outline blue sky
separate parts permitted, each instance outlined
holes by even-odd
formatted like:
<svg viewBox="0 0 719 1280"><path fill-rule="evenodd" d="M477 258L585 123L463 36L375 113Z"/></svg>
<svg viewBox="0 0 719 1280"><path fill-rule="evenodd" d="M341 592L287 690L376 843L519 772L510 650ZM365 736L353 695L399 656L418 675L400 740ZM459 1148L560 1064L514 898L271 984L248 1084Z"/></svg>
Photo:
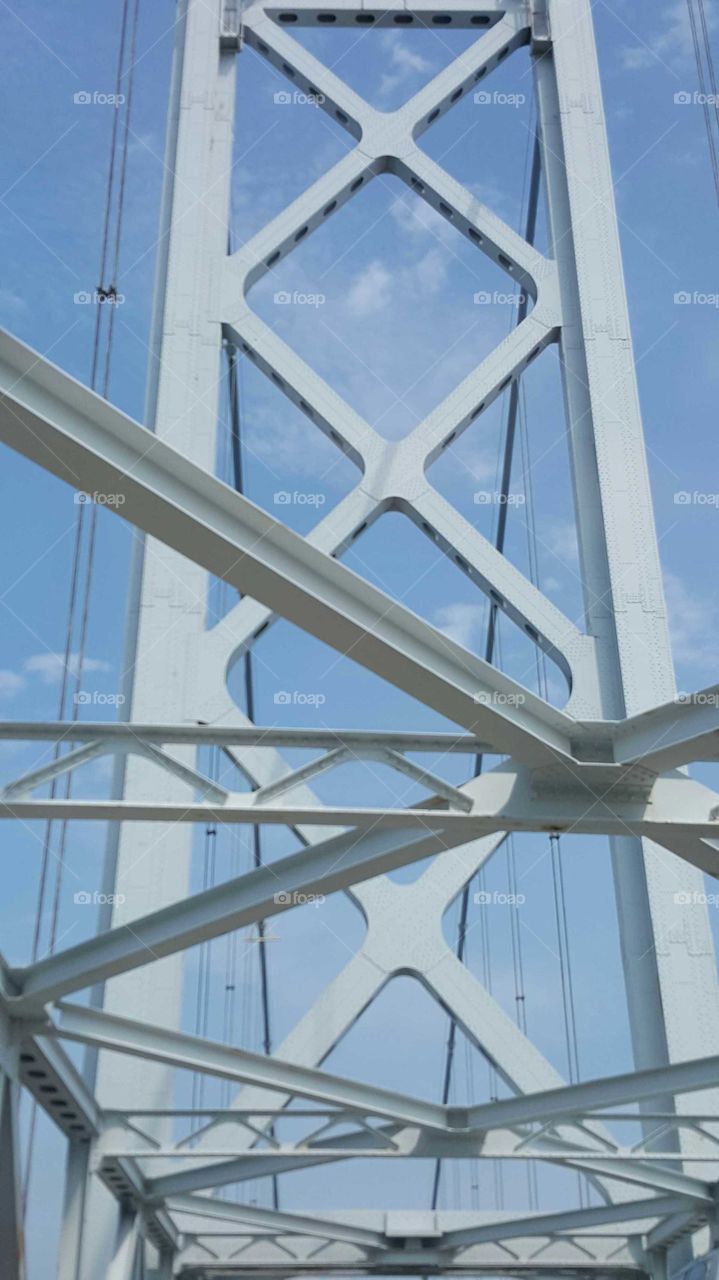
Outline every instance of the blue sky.
<svg viewBox="0 0 719 1280"><path fill-rule="evenodd" d="M674 99L698 88L684 2L597 0L595 13L642 404L680 689L695 689L716 680L716 561L719 527L715 429L717 390L717 217L701 105ZM252 292L252 306L387 439L404 436L513 325L512 283L393 178L378 179ZM0 22L6 66L0 93L7 127L0 152L1 324L81 380L89 378L94 307L74 299L96 287L112 105L75 103L76 93L108 94L113 88L120 5L28 1L21 7L1 1ZM54 718L57 709L76 508L71 490L4 449L2 487L6 548L1 581L0 714L12 718ZM123 410L142 418L174 8L170 0L143 0L129 158L127 211L110 396ZM240 56L237 119L245 157L235 170L232 198L232 243L241 244L348 149L349 136L310 103L275 101L285 83L248 49ZM439 718L280 622L259 642L256 664L258 721L357 727L445 727ZM248 496L303 533L356 482L356 470L255 369L242 367L240 382ZM565 845L582 1070L586 1076L623 1069L630 1063L607 854L601 843L576 840ZM527 53L521 50L493 77L490 88L520 101L463 102L421 140L430 155L519 230L534 106ZM581 599L557 361L550 350L526 376L525 422L535 508L539 583L571 618L581 619ZM345 562L470 648L480 651L487 617L482 598L406 519L385 516L346 554ZM417 987L404 980L388 991L331 1058L332 1068L432 1097L439 1090L446 1020ZM385 111L397 106L469 43L462 33L309 33L300 37L356 89ZM362 938L362 920L346 899L284 915L268 952L276 1043ZM529 1031L560 1070L566 1070L549 858L543 841L517 841ZM89 717L111 716L122 670L122 627L132 530L101 510L83 687L94 698ZM435 464L430 478L464 515L491 537L497 507L475 496L495 489L504 405L499 404ZM284 1207L427 1204L432 1170L418 1163L400 1188L380 1169L370 1182L350 1168L283 1185ZM28 958L32 935L42 830L7 828L5 892L0 907L2 949L15 964ZM94 912L73 902L75 892L99 887L103 831L70 827L59 899L58 937L68 946L94 930ZM502 1005L515 1011L508 909L489 916L493 988ZM242 997L237 1023L242 1044L258 1044L257 948L246 938L238 944ZM368 799L396 803L396 781L347 769L317 787L328 800L361 786ZM466 1167L452 1173L444 1204L494 1205L492 1179ZM527 567L526 480L517 464L507 553L523 570ZM529 645L504 627L501 660L509 672L534 688L534 658ZM461 1050L455 1096L487 1094L486 1070L473 1050ZM58 1197L45 1162L37 1160L30 1214L57 1220ZM218 841L217 879L249 864L247 838ZM4 778L38 762L40 747L1 748ZM52 1231L30 1236L32 1276L46 1275ZM323 693L321 706L276 707L275 693L290 688ZM108 774L99 766L78 783L77 795L103 794ZM481 921L475 913L467 963L482 974ZM210 965L220 984L226 972L227 943L212 947ZM265 839L268 858L290 851L293 841L276 833ZM487 872L490 888L507 886L504 854ZM188 966L187 1026L192 1030L196 955ZM566 695L561 675L549 669L549 696L561 705ZM41 1123L43 1149L60 1157L61 1142ZM221 475L229 474L226 422L217 461ZM439 765L455 780L466 776L467 761ZM230 608L230 594L214 588L212 611ZM222 1035L221 1013L214 1008L209 1034ZM604 956L602 988L595 983L598 948ZM401 1034L391 1049L389 1031L402 1013ZM542 1204L551 1205L556 1183L545 1181ZM199 847L195 883L205 874ZM282 302L276 293L314 300ZM300 496L278 504L277 493ZM446 921L454 938L456 911Z"/></svg>

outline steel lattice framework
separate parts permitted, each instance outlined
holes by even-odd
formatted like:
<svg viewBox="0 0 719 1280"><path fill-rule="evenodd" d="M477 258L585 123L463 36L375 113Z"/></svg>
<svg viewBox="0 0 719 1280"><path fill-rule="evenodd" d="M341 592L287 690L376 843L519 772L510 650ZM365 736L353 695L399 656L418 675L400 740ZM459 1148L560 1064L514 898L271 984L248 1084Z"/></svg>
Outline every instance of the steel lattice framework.
<svg viewBox="0 0 719 1280"><path fill-rule="evenodd" d="M148 536L137 571L130 723L3 723L3 739L74 742L73 752L12 782L0 796L0 818L114 821L108 888L119 883L146 911L129 922L118 904L106 932L0 979L0 1251L7 1280L23 1277L17 1126L18 1090L28 1088L69 1137L60 1280L321 1274L664 1274L668 1248L716 1217L719 1001L707 913L676 901L671 854L684 860L687 900L719 869L719 795L687 777L684 765L719 758L716 698L676 705L589 0L295 3L291 7L180 0L149 410L154 435L6 334L0 337L0 438L76 488L123 494L122 514ZM379 173L397 176L532 296L532 312L405 440L388 444L265 324L246 302L249 288ZM636 1072L569 1086L448 947L440 924L446 909L511 831L568 831L611 836ZM587 619L583 633L431 486L426 469L552 343L560 345ZM365 944L271 1057L180 1032L182 951L288 909L298 893L350 892L368 920ZM550 1161L586 1172L603 1205L538 1214L446 1212L284 1212L221 1200L211 1190L334 1161L425 1157ZM362 472L358 485L304 540L213 477L222 341L245 353ZM456 736L257 728L239 712L227 689L227 672L277 615L290 621L457 723ZM573 692L560 712L350 572L335 557L388 509L405 513L565 672ZM226 254L237 54L247 45L321 105L356 139L356 147L239 251ZM507 57L531 45L552 256L533 248L421 151L418 137ZM414 974L511 1085L513 1098L458 1109L329 1074L320 1065L394 974ZM446 25L477 30L477 41L398 111L377 112L292 37L295 26L356 26ZM197 895L188 891L193 822L290 825L307 843L303 851ZM311 793L312 778L350 758L378 760L424 784L434 799L414 809L323 806ZM172 1128L171 1075L179 1066L237 1083L235 1105L207 1113L207 1128L190 1149ZM103 754L117 759L115 800L49 800L35 794L54 778ZM407 758L436 750L491 753L505 762L457 788ZM196 748L215 744L230 754L256 789L233 794L196 770ZM206 630L203 603L209 573L239 589L243 597L222 625ZM69 1040L100 1050L94 1081L81 1079L62 1045ZM272 1138L272 1122L293 1099L305 1132L292 1143ZM618 1137L631 1102L643 1106L644 1139ZM437 854L411 885L395 884L386 873ZM279 752L309 746L320 753L312 764L291 772ZM90 987L97 994L88 1007L67 1000Z"/></svg>

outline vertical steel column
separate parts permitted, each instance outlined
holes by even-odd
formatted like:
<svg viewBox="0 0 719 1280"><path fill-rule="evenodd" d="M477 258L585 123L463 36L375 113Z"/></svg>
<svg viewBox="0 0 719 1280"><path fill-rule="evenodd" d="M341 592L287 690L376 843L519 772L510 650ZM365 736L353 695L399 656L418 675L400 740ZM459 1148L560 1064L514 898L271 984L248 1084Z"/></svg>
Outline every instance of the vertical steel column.
<svg viewBox="0 0 719 1280"><path fill-rule="evenodd" d="M154 422L156 434L209 471L214 470L221 367L221 331L216 300L228 240L236 52L220 49L222 0L180 0L177 13L175 62L166 151L166 174L158 253L157 289L148 396L148 420ZM196 718L197 656L206 621L206 573L153 539L146 539L135 578L126 687L131 690L130 711L132 720L164 721ZM192 841L192 828L137 824L123 830L111 843L108 880L125 901L113 909L113 926L187 895ZM181 1019L182 955L178 955L111 982L104 993L104 1008L134 1014L151 1024L173 1026ZM171 1073L162 1067L102 1053L97 1066L97 1094L100 1104L169 1106ZM81 1277L90 1280L104 1274L117 1210L104 1189L91 1179L83 1221ZM177 802L188 795L184 784L136 759L128 762L125 783L134 795ZM176 754L192 764L195 751L183 749ZM68 1238L63 1252L73 1248Z"/></svg>
<svg viewBox="0 0 719 1280"><path fill-rule="evenodd" d="M19 1085L17 1081L17 1052L11 1040L9 1023L0 1017L0 1272L4 1280L25 1280L26 1272L22 1200L20 1182L20 1161L18 1123Z"/></svg>
<svg viewBox="0 0 719 1280"><path fill-rule="evenodd" d="M588 630L597 638L603 716L611 718L635 714L673 697L676 693L641 419L590 0L546 0L552 46L535 60L552 247L560 268L563 315L561 355ZM638 1069L716 1053L719 1049L719 1005L714 952L706 908L676 902L678 891L702 891L702 874L653 845L629 838L613 841L613 867L635 1062ZM715 1109L716 1095L701 1095L690 1106Z"/></svg>
<svg viewBox="0 0 719 1280"><path fill-rule="evenodd" d="M81 1273L81 1254L85 1201L88 1191L90 1163L90 1146L86 1143L71 1142L68 1147L65 1171L65 1182L59 1253L58 1280L79 1280Z"/></svg>

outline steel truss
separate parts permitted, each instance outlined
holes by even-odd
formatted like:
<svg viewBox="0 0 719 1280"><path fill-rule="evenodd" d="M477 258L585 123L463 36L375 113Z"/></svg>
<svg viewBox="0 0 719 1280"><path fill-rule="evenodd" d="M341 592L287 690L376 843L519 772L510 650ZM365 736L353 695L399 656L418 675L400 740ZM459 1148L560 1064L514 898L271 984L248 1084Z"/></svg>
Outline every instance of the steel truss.
<svg viewBox="0 0 719 1280"><path fill-rule="evenodd" d="M676 704L624 292L589 0L340 3L248 4L182 0L169 136L169 160L148 417L154 436L8 335L0 335L0 439L77 488L122 495L119 512L148 537L135 580L137 622L131 724L3 724L3 739L74 743L72 752L9 782L0 796L0 818L124 821L110 845L109 874L147 908L128 928L121 906L97 937L26 967L0 971L0 1251L9 1280L23 1277L16 1122L18 1091L27 1088L69 1137L60 1280L135 1280L152 1258L157 1276L347 1274L663 1274L668 1248L715 1218L718 1132L719 1003L708 921L697 905L702 871L719 871L719 794L689 779L682 767L719 755L717 692ZM535 304L516 329L403 441L387 443L259 319L247 302L248 289L359 190L383 172L396 175L523 287ZM611 836L637 1072L569 1087L445 943L442 915L511 831L579 832ZM561 346L588 627L583 633L433 489L426 469L550 344ZM368 921L365 944L270 1058L179 1032L182 951L291 908L297 894L349 891ZM584 1171L604 1202L591 1208L522 1215L416 1211L295 1214L224 1201L207 1191L333 1161L424 1157L546 1161ZM213 477L218 363L223 340L243 352L363 471L359 485L303 540ZM361 580L333 558L389 509L410 517L556 663L572 685L567 708L559 712ZM277 615L287 619L457 723L457 735L300 731L253 726L238 710L226 688L226 672ZM528 44L533 54L552 253L540 254L443 171L417 145L422 132L515 50ZM236 55L248 47L320 103L358 142L354 149L239 251L226 255ZM516 1096L482 1106L447 1107L331 1075L319 1066L394 974L414 974L493 1064ZM453 26L477 29L477 41L398 112L378 113L291 37L293 26ZM188 890L191 822L291 825L307 846L288 858L191 897ZM322 806L309 788L314 777L351 759L379 760L423 785L431 799L413 809ZM170 1073L182 1066L241 1086L232 1109L178 1114L171 1106ZM117 760L115 798L105 801L53 800L37 794L52 780L104 754ZM408 758L424 750L503 755L505 762L459 788ZM221 745L253 787L234 794L197 770L194 752L203 745ZM201 605L209 572L244 596L221 625L205 630ZM273 1122L298 1098L305 1132L291 1143L274 1136ZM62 1041L100 1051L92 1082L76 1073ZM388 871L439 854L414 884L398 885ZM279 751L300 745L318 751L312 763L291 772ZM89 988L105 991L102 1009L65 1000ZM664 850L684 860L682 905Z"/></svg>

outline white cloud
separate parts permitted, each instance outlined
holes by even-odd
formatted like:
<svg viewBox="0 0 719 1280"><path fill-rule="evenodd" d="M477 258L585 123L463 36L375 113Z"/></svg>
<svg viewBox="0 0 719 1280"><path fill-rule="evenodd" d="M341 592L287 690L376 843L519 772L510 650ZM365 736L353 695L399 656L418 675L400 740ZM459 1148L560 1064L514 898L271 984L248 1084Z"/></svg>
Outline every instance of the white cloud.
<svg viewBox="0 0 719 1280"><path fill-rule="evenodd" d="M32 676L38 676L42 684L51 685L60 683L65 665L65 658L63 654L48 651L30 656L23 662L23 671ZM108 672L112 669L110 663L100 659L85 657L82 663L83 674L95 672ZM75 653L69 655L67 666L68 675L76 675L80 665L79 655Z"/></svg>
<svg viewBox="0 0 719 1280"><path fill-rule="evenodd" d="M393 290L393 279L391 274L380 261L374 260L355 279L349 290L346 300L346 306L352 315L361 317L370 315L382 310L390 304Z"/></svg>
<svg viewBox="0 0 719 1280"><path fill-rule="evenodd" d="M5 697L9 698L13 697L25 687L25 681L21 675L15 672L8 670L0 670L0 697Z"/></svg>
<svg viewBox="0 0 719 1280"><path fill-rule="evenodd" d="M716 669L716 646L717 610L710 597L700 598L689 590L682 579L670 571L665 571L665 589L671 638L676 661L683 669L694 668L697 674L695 686L699 686L704 681L705 673L715 679Z"/></svg>
<svg viewBox="0 0 719 1280"><path fill-rule="evenodd" d="M435 294L445 285L447 274L447 265L446 258L438 248L429 250L416 265L413 272L418 287L421 294Z"/></svg>
<svg viewBox="0 0 719 1280"><path fill-rule="evenodd" d="M10 289L2 288L0 291L0 312L8 314L18 314L27 310L27 300Z"/></svg>
<svg viewBox="0 0 719 1280"><path fill-rule="evenodd" d="M663 11L659 20L655 19L654 31L646 33L646 39L637 32L637 43L625 46L620 52L623 68L632 71L649 68L662 63L674 67L684 66L694 59L694 47L688 8L685 0L673 0ZM711 30L717 26L717 13L707 6L707 23Z"/></svg>
<svg viewBox="0 0 719 1280"><path fill-rule="evenodd" d="M420 197L412 193L398 197L390 207L390 214L401 231L411 236L431 235L435 239L448 243L457 237L457 232L440 213Z"/></svg>
<svg viewBox="0 0 719 1280"><path fill-rule="evenodd" d="M577 566L579 559L578 545L576 528L572 521L555 521L543 528L540 534L540 543L569 568L573 569Z"/></svg>
<svg viewBox="0 0 719 1280"><path fill-rule="evenodd" d="M498 480L498 460L496 454L489 449L478 448L474 443L468 442L466 435L458 445L456 451L456 456L469 473L473 483L482 483L489 482L496 484Z"/></svg>
<svg viewBox="0 0 719 1280"><path fill-rule="evenodd" d="M381 97L386 97L404 84L412 82L415 78L432 70L432 64L415 50L408 47L402 41L400 33L384 32L381 42L383 49L389 56L389 70L384 73L380 82L379 93Z"/></svg>
<svg viewBox="0 0 719 1280"><path fill-rule="evenodd" d="M445 635L468 650L475 648L483 630L486 612L486 606L462 603L454 603L438 609L435 614L434 621L436 627Z"/></svg>

